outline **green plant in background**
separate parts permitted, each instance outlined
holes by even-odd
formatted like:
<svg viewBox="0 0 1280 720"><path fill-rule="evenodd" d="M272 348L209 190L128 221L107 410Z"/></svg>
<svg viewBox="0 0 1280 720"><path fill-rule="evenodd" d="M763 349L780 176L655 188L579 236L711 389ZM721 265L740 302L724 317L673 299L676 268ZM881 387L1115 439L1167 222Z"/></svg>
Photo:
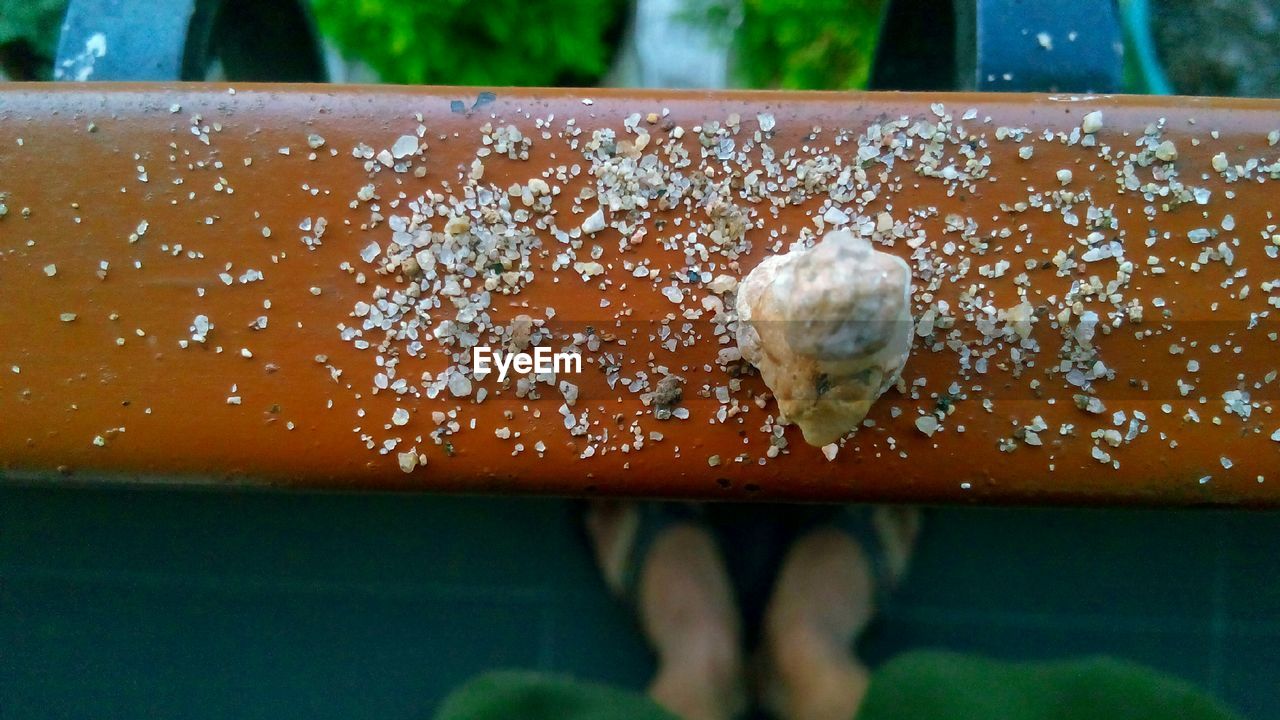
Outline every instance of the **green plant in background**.
<svg viewBox="0 0 1280 720"><path fill-rule="evenodd" d="M311 0L320 29L346 56L366 62L387 82L410 84L460 84L498 86L597 85L614 59L632 3L628 0ZM691 21L710 23L732 33L738 83L748 87L800 89L847 89L865 87L873 58L884 0L689 0ZM0 0L0 61L11 76L48 79L58 31L67 0Z"/></svg>
<svg viewBox="0 0 1280 720"><path fill-rule="evenodd" d="M49 79L62 19L68 0L0 0L0 67L11 79Z"/></svg>
<svg viewBox="0 0 1280 720"><path fill-rule="evenodd" d="M880 28L884 0L693 0L702 5L693 12L704 21L721 26L732 26L735 18L740 19L732 42L735 50L735 71L742 85L757 88L811 89L855 89L867 87Z"/></svg>
<svg viewBox="0 0 1280 720"><path fill-rule="evenodd" d="M882 0L743 0L743 21L736 38L737 66L747 82L756 87L774 87L790 89L849 89L864 88L868 81L880 25Z"/></svg>
<svg viewBox="0 0 1280 720"><path fill-rule="evenodd" d="M607 70L612 59L629 4L621 0L358 0L311 0L322 33L334 41L346 56L366 62L387 82L409 84L459 84L488 86L595 85Z"/></svg>

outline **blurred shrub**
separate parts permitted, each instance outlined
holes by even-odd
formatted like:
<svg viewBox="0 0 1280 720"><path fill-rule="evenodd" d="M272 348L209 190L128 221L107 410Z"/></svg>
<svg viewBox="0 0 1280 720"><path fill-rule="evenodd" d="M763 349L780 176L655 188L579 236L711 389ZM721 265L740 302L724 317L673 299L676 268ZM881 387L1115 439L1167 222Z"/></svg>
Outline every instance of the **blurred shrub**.
<svg viewBox="0 0 1280 720"><path fill-rule="evenodd" d="M13 79L49 79L61 24L68 0L0 0L0 68Z"/></svg>
<svg viewBox="0 0 1280 720"><path fill-rule="evenodd" d="M629 4L623 0L311 0L322 32L334 41L346 56L366 62L388 83L534 86L539 85L594 85L607 70L612 59Z"/></svg>
<svg viewBox="0 0 1280 720"><path fill-rule="evenodd" d="M704 12L709 22L727 24L732 17L740 17L740 24L734 36L735 66L741 84L757 88L812 89L853 89L866 87L874 57L884 0L728 0L700 0L705 3Z"/></svg>

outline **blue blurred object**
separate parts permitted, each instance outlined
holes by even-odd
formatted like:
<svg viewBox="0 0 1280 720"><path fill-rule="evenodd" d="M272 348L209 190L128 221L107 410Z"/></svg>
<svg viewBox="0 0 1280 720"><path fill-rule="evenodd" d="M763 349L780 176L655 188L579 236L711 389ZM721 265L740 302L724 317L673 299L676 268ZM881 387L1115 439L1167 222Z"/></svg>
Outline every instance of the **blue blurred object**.
<svg viewBox="0 0 1280 720"><path fill-rule="evenodd" d="M901 90L973 90L1011 92L1111 93L1123 90L1123 40L1116 0L890 0L886 9L870 83L872 89Z"/></svg>
<svg viewBox="0 0 1280 720"><path fill-rule="evenodd" d="M147 81L206 80L213 69L216 78L238 81L324 82L329 79L308 4L294 0L71 0L64 18L54 66L55 81Z"/></svg>
<svg viewBox="0 0 1280 720"><path fill-rule="evenodd" d="M1123 85L1123 43L1115 0L969 0L973 7L975 61L973 69L975 88L982 91L1102 93L1122 91Z"/></svg>

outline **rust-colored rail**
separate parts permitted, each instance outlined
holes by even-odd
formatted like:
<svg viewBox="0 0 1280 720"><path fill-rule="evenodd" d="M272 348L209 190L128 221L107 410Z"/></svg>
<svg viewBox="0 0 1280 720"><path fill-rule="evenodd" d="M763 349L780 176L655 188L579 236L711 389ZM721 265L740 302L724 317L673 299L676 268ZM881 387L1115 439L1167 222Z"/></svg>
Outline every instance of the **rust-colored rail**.
<svg viewBox="0 0 1280 720"><path fill-rule="evenodd" d="M1280 419L1273 414L1280 287L1275 191L1280 102L1218 99L993 95L710 93L378 87L22 84L0 86L0 434L0 474L193 478L310 486L722 498L1273 505L1280 501ZM879 400L863 428L830 448L807 447L794 427L777 426L776 408L758 376L733 358L732 284L766 255L849 224L911 262L918 334L900 386ZM584 371L533 385L472 376L462 336L500 347L530 330L540 345L580 352ZM684 379L680 400L656 389L667 373Z"/></svg>

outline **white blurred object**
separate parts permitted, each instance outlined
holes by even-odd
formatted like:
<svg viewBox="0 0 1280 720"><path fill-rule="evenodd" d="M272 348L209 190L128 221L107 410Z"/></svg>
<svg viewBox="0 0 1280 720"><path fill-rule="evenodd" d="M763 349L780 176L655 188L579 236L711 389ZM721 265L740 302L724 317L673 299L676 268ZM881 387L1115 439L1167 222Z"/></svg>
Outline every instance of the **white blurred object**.
<svg viewBox="0 0 1280 720"><path fill-rule="evenodd" d="M697 20L699 15L705 13L708 0L636 0L632 19L628 26L622 46L607 80L608 85L625 87L702 88L712 89L728 87L732 36L740 21L741 13L735 1L731 4L727 23L717 26Z"/></svg>
<svg viewBox="0 0 1280 720"><path fill-rule="evenodd" d="M332 41L325 39L323 43L324 59L331 83L362 84L377 84L382 82L378 72L362 60L346 58Z"/></svg>

